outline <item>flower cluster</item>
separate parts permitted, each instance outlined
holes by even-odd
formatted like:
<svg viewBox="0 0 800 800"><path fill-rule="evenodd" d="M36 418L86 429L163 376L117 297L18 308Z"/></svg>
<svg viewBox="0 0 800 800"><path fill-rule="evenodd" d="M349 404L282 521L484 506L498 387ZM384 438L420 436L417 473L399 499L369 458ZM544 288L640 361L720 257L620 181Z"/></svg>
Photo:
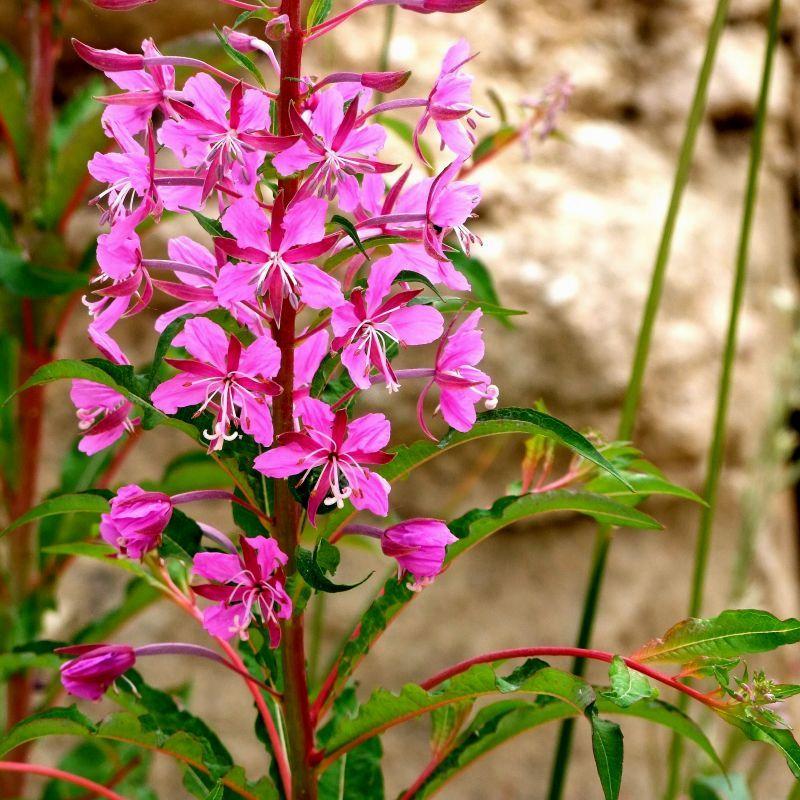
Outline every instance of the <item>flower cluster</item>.
<svg viewBox="0 0 800 800"><path fill-rule="evenodd" d="M149 402L162 413L195 420L211 455L251 452L253 470L269 479L289 480L313 528L323 513L346 505L386 518L391 487L379 469L390 461L391 422L384 413L354 414L353 401L379 383L392 393L409 383L418 387L418 419L424 433L434 439L426 417L426 397L438 390L437 410L451 427L466 432L475 422L478 403L494 409L499 391L477 366L484 354L480 309L463 314L452 296L443 301L440 291L464 292L471 286L449 256L480 241L469 226L481 197L479 187L462 176L474 148L477 119L485 115L471 100L471 77L463 70L473 55L464 39L446 52L439 76L427 97L374 101L373 93L391 94L406 83L408 72L342 73L296 80L296 96L281 112L276 93L196 60L163 56L151 40L144 41L141 55L74 44L80 56L107 76L122 91L102 98L109 149L92 157L88 170L102 187L94 200L106 229L98 238L98 273L84 302L89 314L88 336L103 356L120 366L130 363L115 338L118 325L151 305L160 293L178 302L155 320L156 331L176 330L166 363L175 373L155 387ZM203 615L203 625L216 638L246 637L253 621L264 626L274 647L293 606L282 582L289 557L272 537L241 537L236 548L220 534L224 552L203 550L194 557L194 574L208 582L193 586L193 593L212 602ZM119 490L101 524L101 536L120 553L140 560L159 545L178 498L128 485ZM415 590L425 586L441 571L452 535L440 520L412 519L378 531L383 553L395 559ZM111 445L137 424L130 401L109 388L77 380L72 391L87 454ZM378 115L409 108L418 115L412 141L421 164L402 169L381 156L388 137ZM206 232L169 239L165 254L150 253L141 228L167 215L195 216ZM131 661L129 652L97 650L84 660L100 676L119 674ZM280 66L267 41L226 28L229 47L265 55L280 78ZM437 172L425 160L421 140L429 129L436 132L445 163ZM420 12L467 10L475 2L413 1L401 5ZM421 366L398 368L397 354L437 343L420 351ZM197 66L197 73L178 84L175 66ZM80 663L64 670L73 688L81 679ZM279 401L290 410L288 426L275 415Z"/></svg>

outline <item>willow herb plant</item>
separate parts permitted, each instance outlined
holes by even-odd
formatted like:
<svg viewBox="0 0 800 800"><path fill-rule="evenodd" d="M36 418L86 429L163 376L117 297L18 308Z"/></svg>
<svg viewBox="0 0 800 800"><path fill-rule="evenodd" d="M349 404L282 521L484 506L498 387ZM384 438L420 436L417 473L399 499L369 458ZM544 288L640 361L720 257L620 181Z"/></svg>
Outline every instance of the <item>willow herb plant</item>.
<svg viewBox="0 0 800 800"><path fill-rule="evenodd" d="M604 797L620 796L624 739L614 716L641 717L695 743L713 764L721 764L705 732L678 708L656 696L660 688L706 708L751 738L775 745L800 779L800 749L776 707L800 688L774 682L741 658L800 641L800 622L757 610L726 611L711 619L688 618L626 657L600 649L541 644L480 654L395 691L379 687L363 698L353 684L358 667L387 625L462 554L508 525L552 510L590 515L605 527L659 528L637 505L653 493L700 499L671 483L630 444L587 438L541 409L501 407L498 388L481 368L484 318L510 314L484 291L489 276L471 252L480 242L470 225L482 196L471 172L512 140L549 128L569 89L558 80L527 123L477 138L484 112L473 103L468 65L474 55L466 40L452 43L428 96L394 99L410 75L405 71L305 73L303 50L370 6L387 5L422 14L468 12L480 0L365 0L334 16L326 1L283 0L279 7L226 0L242 12L218 39L240 76L195 58L163 54L147 39L140 55L73 42L78 54L123 91L103 96L102 129L109 143L89 161L89 174L103 186L93 203L101 210L96 273L85 296L89 337L101 357L48 362L34 371L19 393L68 378L81 432L80 450L88 460L167 425L186 435L196 447L146 484L57 494L24 512L4 530L9 537L31 536L35 525L49 523L46 552L58 567L74 557L100 559L132 576L121 606L65 642L25 641L5 655L5 669L37 674L34 713L10 726L0 748L15 757L0 763L0 772L49 776L48 793L65 781L104 798L149 797L147 752L166 753L182 766L187 793L202 799L384 798L381 734L421 715L431 715L431 756L401 798L429 798L480 756L526 730L556 720L585 719ZM432 515L387 524L393 482L472 439L513 434L526 437L521 483L492 504L447 521ZM257 736L268 755L263 776L250 780L209 726L187 709L180 693L147 684L135 668L138 661L170 654L205 659L239 676L254 700ZM305 629L306 608L324 596L353 590L373 597L320 681L309 676ZM159 598L170 600L209 637L206 646L176 641L135 646L109 642L117 626ZM157 319L153 360L141 370L132 365L115 338L117 327L148 307L157 290L179 303ZM394 565L385 584L336 582L342 546L359 537L373 543L374 559ZM380 154L399 111L417 115L409 138L418 164L391 165ZM400 388L416 394L420 439L405 445L392 441L392 406ZM49 736L83 737L57 768L27 762L25 744ZM170 239L164 253L151 253L139 234L168 215L183 215L197 234ZM228 504L236 532L231 536L178 508L202 501ZM598 686L545 660L567 658L608 664L609 686ZM60 700L62 691L87 701L107 698L121 708L98 721ZM384 387L386 414L359 409L366 392L373 402ZM556 446L573 454L566 472L553 474ZM143 0L96 0L96 4L125 10ZM441 146L438 160L431 154L431 136Z"/></svg>

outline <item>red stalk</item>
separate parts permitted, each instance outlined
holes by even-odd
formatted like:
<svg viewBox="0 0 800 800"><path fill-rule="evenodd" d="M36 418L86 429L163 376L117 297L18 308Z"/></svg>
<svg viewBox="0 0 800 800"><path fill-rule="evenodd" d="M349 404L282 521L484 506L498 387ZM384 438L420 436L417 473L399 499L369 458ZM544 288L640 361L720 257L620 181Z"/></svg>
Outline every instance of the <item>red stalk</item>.
<svg viewBox="0 0 800 800"><path fill-rule="evenodd" d="M127 800L123 796L95 782L77 775L54 768L37 764L27 764L12 762L0 761L0 772L7 772L19 774L30 774L39 775L67 782L89 790L95 795L112 800Z"/></svg>

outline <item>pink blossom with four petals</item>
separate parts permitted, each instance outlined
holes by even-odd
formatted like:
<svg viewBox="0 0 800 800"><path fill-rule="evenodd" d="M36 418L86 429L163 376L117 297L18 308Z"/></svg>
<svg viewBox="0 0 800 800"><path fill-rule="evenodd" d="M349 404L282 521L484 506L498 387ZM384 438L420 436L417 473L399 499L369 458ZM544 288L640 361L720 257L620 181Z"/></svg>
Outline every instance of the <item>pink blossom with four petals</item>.
<svg viewBox="0 0 800 800"><path fill-rule="evenodd" d="M245 349L235 335L228 336L220 326L204 317L188 319L181 335L182 346L192 355L193 359L164 359L180 373L160 384L152 394L152 404L165 414L174 414L181 407L198 406L195 417L208 409L214 416L213 429L202 434L209 442L209 452L221 449L225 441L231 441L239 435L235 427L252 436L259 443L266 446L272 444L273 434L270 400L282 390L272 379L277 374L280 364L280 352L269 334L265 333Z"/></svg>
<svg viewBox="0 0 800 800"><path fill-rule="evenodd" d="M203 626L212 635L226 640L236 636L243 640L248 639L248 628L255 618L259 618L267 626L271 647L276 648L281 640L280 620L291 618L292 603L278 574L288 560L274 539L261 536L251 538L242 537L240 541L241 554L210 552L198 552L193 559L194 573L214 583L192 586L194 593L215 602L203 612Z"/></svg>
<svg viewBox="0 0 800 800"><path fill-rule="evenodd" d="M280 478L302 475L301 483L309 478L312 471L322 468L310 493L307 511L310 523L314 526L318 509L322 504L343 507L344 501L349 499L355 508L367 510L384 517L388 512L388 495L391 487L387 481L367 467L389 463L393 456L381 450L390 442L390 423L383 414L373 413L348 421L346 411L333 412L329 406L318 400L308 399L304 405L301 431L282 434L279 438L279 445L258 456L254 465L257 470L269 477Z"/></svg>
<svg viewBox="0 0 800 800"><path fill-rule="evenodd" d="M458 540L441 520L414 518L389 527L381 535L381 547L384 555L394 558L398 564L399 575L406 573L412 575L413 581L409 586L415 592L430 584L441 571L445 558L447 546Z"/></svg>
<svg viewBox="0 0 800 800"><path fill-rule="evenodd" d="M110 511L101 515L100 532L102 539L123 554L134 559L141 560L147 552L155 549L160 545L163 532L172 517L173 506L170 497L162 492L146 491L136 485L127 485L120 488L115 497L110 500Z"/></svg>

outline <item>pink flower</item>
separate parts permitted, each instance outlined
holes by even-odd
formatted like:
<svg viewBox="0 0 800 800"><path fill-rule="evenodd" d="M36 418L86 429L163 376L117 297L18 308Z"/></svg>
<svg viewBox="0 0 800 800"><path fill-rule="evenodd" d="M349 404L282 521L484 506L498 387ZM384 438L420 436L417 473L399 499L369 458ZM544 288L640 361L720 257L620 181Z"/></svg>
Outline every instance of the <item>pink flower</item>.
<svg viewBox="0 0 800 800"><path fill-rule="evenodd" d="M175 90L175 68L167 65L152 65L142 69L122 71L110 71L105 73L108 78L124 91L119 94L98 98L107 105L102 117L103 126L110 135L114 126L122 126L132 135L145 130L155 109L161 108L166 116L171 113L167 93ZM142 43L142 51L145 58L156 58L162 55L155 45L152 39L145 39ZM151 2L155 0L103 0L109 3L133 3ZM99 0L94 0L96 5L100 5Z"/></svg>
<svg viewBox="0 0 800 800"><path fill-rule="evenodd" d="M411 271L422 275L435 284L442 284L454 290L463 291L470 289L470 284L466 277L454 267L450 261L431 256L422 243L423 222L382 224L377 230L366 227L361 230L362 236L382 234L391 235L406 235L420 240L389 245L391 255L375 262L374 269L385 271L384 279L391 283L401 271ZM355 214L361 223L369 227L369 217L381 215L417 215L424 221L430 191L433 179L424 179L406 189L405 184L409 173L407 171L384 197L385 188L381 177L376 175L365 175L361 183L360 207Z"/></svg>
<svg viewBox="0 0 800 800"><path fill-rule="evenodd" d="M110 504L110 512L101 515L100 528L101 537L121 553L134 559L141 560L147 552L155 549L160 545L162 534L171 518L173 506L169 496L159 492L148 492L135 485L128 485L120 488Z"/></svg>
<svg viewBox="0 0 800 800"><path fill-rule="evenodd" d="M95 701L99 700L115 680L135 665L136 659L134 649L127 645L104 645L90 644L71 647L59 648L56 653L78 656L66 662L60 668L61 682L68 693L79 698Z"/></svg>
<svg viewBox="0 0 800 800"><path fill-rule="evenodd" d="M270 123L269 99L263 92L244 88L241 82L235 84L229 100L224 91L213 79L203 72L187 79L182 95L191 105L173 99L172 108L184 118L180 120L169 119L159 129L159 141L173 151L184 166L202 168L206 173L202 193L204 200L217 184L229 178L237 185L251 192L257 180L257 171L263 162L267 152L277 152L288 146L293 140L268 134Z"/></svg>
<svg viewBox="0 0 800 800"><path fill-rule="evenodd" d="M381 534L381 547L384 554L397 560L400 577L406 572L412 576L414 582L408 586L413 590L417 591L430 584L441 571L446 553L446 546L458 540L442 521L432 519L416 518L389 527Z"/></svg>
<svg viewBox="0 0 800 800"><path fill-rule="evenodd" d="M461 160L466 159L472 152L475 142L475 137L471 130L477 125L471 115L488 116L473 106L471 96L472 76L462 73L460 68L472 58L467 41L462 39L448 49L445 55L439 75L429 96L426 109L414 132L415 147L420 158L425 160L419 145L419 138L425 131L429 122L433 120L441 138L442 147L446 146Z"/></svg>
<svg viewBox="0 0 800 800"><path fill-rule="evenodd" d="M184 302L173 309L162 314L156 319L155 329L161 333L171 322L185 314L201 315L217 309L219 305L215 293L219 269L225 258L218 258L213 255L203 246L186 236L179 236L168 241L167 248L171 262L164 262L172 269L180 283L170 282L158 279L152 279L153 285L165 293ZM245 325L256 335L263 334L263 327L257 314L241 302L233 302L228 310L239 323ZM180 345L180 335L173 340L174 345Z"/></svg>
<svg viewBox="0 0 800 800"><path fill-rule="evenodd" d="M294 409L294 415L296 419L302 416L306 401L310 396L310 391L313 380L322 362L329 351L329 336L326 330L320 330L302 341L295 351L295 376L293 397Z"/></svg>
<svg viewBox="0 0 800 800"><path fill-rule="evenodd" d="M132 433L139 419L130 420L130 416L133 406L125 397L109 387L91 381L79 379L71 381L70 398L75 407L81 438L77 449L90 456L112 445L121 438L124 432Z"/></svg>
<svg viewBox="0 0 800 800"><path fill-rule="evenodd" d="M247 628L258 615L269 630L271 647L278 647L281 635L279 620L291 618L292 604L277 573L287 562L287 557L280 549L274 539L258 536L240 539L241 554L206 552L197 553L194 558L194 572L215 583L193 586L194 592L217 603L204 610L203 625L211 635L227 640L237 634L243 641L248 638Z"/></svg>
<svg viewBox="0 0 800 800"><path fill-rule="evenodd" d="M216 287L217 298L224 307L266 295L274 318L279 322L284 299L297 308L301 300L314 309L332 308L343 301L339 282L308 261L331 249L336 240L336 235L325 236L326 201L314 198L308 198L291 203L284 213L280 196L276 199L270 228L266 215L255 200L246 198L233 202L222 215L222 222L226 229L235 236L235 240L222 237L215 239L216 246L231 258L239 259L240 264L223 266Z"/></svg>
<svg viewBox="0 0 800 800"><path fill-rule="evenodd" d="M344 113L344 99L338 88L332 87L319 94L316 107L307 123L292 106L292 121L295 130L302 138L273 159L273 164L280 175L289 175L302 171L312 165L317 165L300 190L306 195L315 193L332 199L338 195L340 209L351 212L358 203L359 186L355 176L367 173L391 172L395 167L371 159L385 144L386 132L377 124L357 126L360 106L357 99L353 100Z"/></svg>
<svg viewBox="0 0 800 800"><path fill-rule="evenodd" d="M437 351L434 375L420 395L417 411L420 424L424 432L435 440L424 420L423 405L430 388L435 384L440 389L440 399L438 409L446 422L456 430L465 432L471 429L476 420L475 404L484 399L486 409L495 409L500 391L491 381L489 376L474 366L482 360L484 353L483 333L477 327L482 315L480 310L474 310L457 330L452 330L455 320L451 323Z"/></svg>
<svg viewBox="0 0 800 800"><path fill-rule="evenodd" d="M225 441L231 441L239 435L230 428L235 427L252 436L259 444L270 445L273 438L270 398L280 393L280 387L270 379L277 374L280 364L280 352L269 334L264 334L246 349L233 334L229 338L221 327L203 317L188 319L181 335L181 345L195 358L191 359L164 359L178 370L179 374L160 384L152 394L152 403L165 414L175 414L180 407L199 405L195 418L207 409L215 415L213 430L203 434L209 441L209 452L221 449Z"/></svg>
<svg viewBox="0 0 800 800"><path fill-rule="evenodd" d="M321 504L343 507L345 500L349 499L355 508L368 510L384 517L388 512L388 495L391 487L385 479L364 467L388 463L394 456L381 451L388 443L390 435L390 423L383 414L373 413L348 422L346 411L333 412L324 402L308 399L303 407L302 431L285 433L279 438L281 444L255 458L255 469L270 477L283 478L302 474L301 482L306 480L315 468L322 467L310 493L307 512L309 520L313 526Z"/></svg>
<svg viewBox="0 0 800 800"><path fill-rule="evenodd" d="M423 239L426 251L433 257L442 260L446 260L444 240L452 231L464 253L469 254L471 246L476 241L480 244L480 239L466 228L466 221L473 216L474 211L481 199L480 187L476 184L472 184L456 180L462 163L456 161L444 169L432 182L428 196L426 207L426 225L424 230Z"/></svg>
<svg viewBox="0 0 800 800"><path fill-rule="evenodd" d="M390 392L400 388L386 351L392 343L402 346L427 344L440 337L443 329L443 318L437 310L429 306L408 304L421 290L401 291L387 298L392 285L381 272L373 269L370 274L366 291L359 288L352 291L348 302L334 308L331 322L335 337L332 343L333 350L342 350L341 359L355 385L362 390L370 387L370 373L373 366L383 377Z"/></svg>

